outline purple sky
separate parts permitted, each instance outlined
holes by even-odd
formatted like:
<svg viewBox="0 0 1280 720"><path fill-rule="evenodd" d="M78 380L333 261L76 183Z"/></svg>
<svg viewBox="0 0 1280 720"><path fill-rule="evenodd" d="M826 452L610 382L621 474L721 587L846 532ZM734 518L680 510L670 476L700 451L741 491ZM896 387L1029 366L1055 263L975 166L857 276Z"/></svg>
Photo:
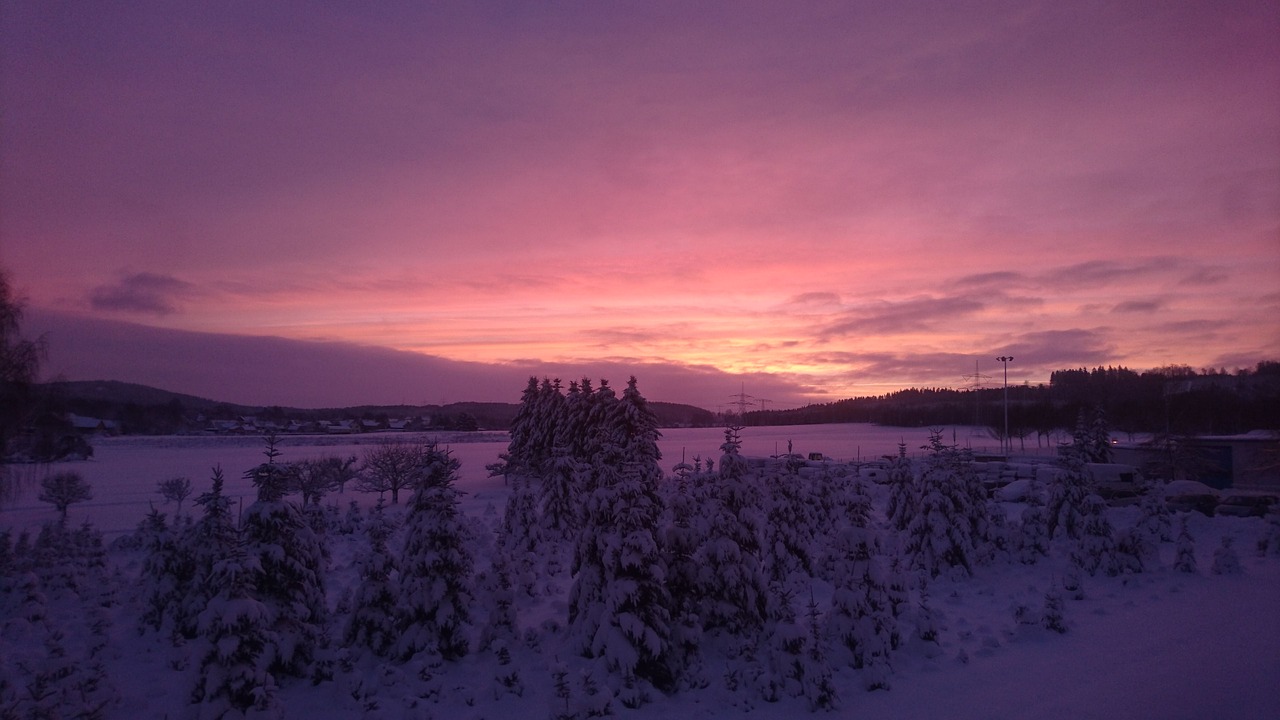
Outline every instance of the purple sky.
<svg viewBox="0 0 1280 720"><path fill-rule="evenodd" d="M117 378L230 400L304 405L516 399L528 372L605 376L620 384L633 372L649 398L719 406L742 386L780 407L917 386L960 386L976 364L995 377L995 355L1011 354L1010 382L1044 382L1053 368L1117 364L1143 369L1170 363L1233 368L1280 357L1280 7L1277 2L752 3L72 3L8 0L0 20L0 262L28 303L30 330L50 333L49 371L74 379Z"/></svg>

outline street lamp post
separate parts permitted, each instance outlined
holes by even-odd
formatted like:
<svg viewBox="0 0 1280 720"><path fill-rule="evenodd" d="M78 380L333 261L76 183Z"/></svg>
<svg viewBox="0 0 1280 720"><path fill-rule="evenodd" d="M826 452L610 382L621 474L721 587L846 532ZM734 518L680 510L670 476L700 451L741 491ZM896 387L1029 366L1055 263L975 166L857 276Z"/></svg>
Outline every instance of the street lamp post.
<svg viewBox="0 0 1280 720"><path fill-rule="evenodd" d="M1003 363L1004 377L1004 422L1003 449L1006 455L1006 460L1011 452L1011 443L1009 433L1008 408L1008 388L1007 369L1008 363L1015 359L1011 356L1000 356L995 359Z"/></svg>

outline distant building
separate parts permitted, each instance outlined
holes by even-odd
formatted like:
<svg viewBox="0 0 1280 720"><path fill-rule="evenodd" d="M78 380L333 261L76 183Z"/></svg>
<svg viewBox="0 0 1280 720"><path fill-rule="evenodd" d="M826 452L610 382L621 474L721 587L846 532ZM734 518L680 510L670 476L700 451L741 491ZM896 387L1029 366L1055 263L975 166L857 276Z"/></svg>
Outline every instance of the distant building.
<svg viewBox="0 0 1280 720"><path fill-rule="evenodd" d="M73 414L68 414L67 421L75 432L82 435L99 434L113 434L118 432L118 426L116 422L85 416L81 416Z"/></svg>
<svg viewBox="0 0 1280 720"><path fill-rule="evenodd" d="M1280 491L1280 435L1269 431L1254 431L1240 435L1200 436L1173 439L1178 448L1172 453L1166 448L1151 444L1123 444L1113 447L1116 461L1149 468L1171 465L1173 477L1166 479L1191 479L1219 489L1227 489ZM1149 476L1159 476L1163 473L1148 471ZM1167 459L1171 453L1175 458L1172 462Z"/></svg>

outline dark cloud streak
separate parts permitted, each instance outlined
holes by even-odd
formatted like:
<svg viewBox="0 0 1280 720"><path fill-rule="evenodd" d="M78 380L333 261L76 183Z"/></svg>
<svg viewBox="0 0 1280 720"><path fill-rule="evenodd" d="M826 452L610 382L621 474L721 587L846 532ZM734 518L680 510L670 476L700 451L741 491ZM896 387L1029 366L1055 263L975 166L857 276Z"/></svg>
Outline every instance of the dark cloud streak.
<svg viewBox="0 0 1280 720"><path fill-rule="evenodd" d="M89 303L94 309L161 316L169 315L180 311L180 300L191 295L194 289L191 284L168 275L143 272L126 275L114 284L98 286L90 292Z"/></svg>

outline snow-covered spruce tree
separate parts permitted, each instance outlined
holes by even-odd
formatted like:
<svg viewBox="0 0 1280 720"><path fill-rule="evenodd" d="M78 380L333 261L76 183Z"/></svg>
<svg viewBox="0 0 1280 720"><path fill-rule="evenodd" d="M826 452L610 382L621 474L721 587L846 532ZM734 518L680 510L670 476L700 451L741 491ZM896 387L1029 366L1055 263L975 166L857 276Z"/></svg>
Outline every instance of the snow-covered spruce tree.
<svg viewBox="0 0 1280 720"><path fill-rule="evenodd" d="M761 561L761 543L763 516L762 497L754 478L747 473L747 464L739 452L738 427L726 428L719 473L711 476L708 494L702 506L707 525L706 536L696 555L699 571L699 594L702 604L699 614L706 630L722 628L735 635L756 632L762 625L767 608L768 588Z"/></svg>
<svg viewBox="0 0 1280 720"><path fill-rule="evenodd" d="M1171 514L1167 506L1164 481L1158 478L1144 479L1139 507L1141 514L1136 527L1152 545L1172 540L1172 523Z"/></svg>
<svg viewBox="0 0 1280 720"><path fill-rule="evenodd" d="M395 529L394 523L385 515L383 504L381 499L369 515L366 530L369 546L356 560L360 581L356 588L352 604L352 613L343 636L348 647L363 647L380 656L386 656L394 644L397 630L395 617L398 592L396 580L396 562L389 549L388 542Z"/></svg>
<svg viewBox="0 0 1280 720"><path fill-rule="evenodd" d="M564 419L565 411L565 399L562 393L559 379L553 380L543 377L534 400L534 405L529 422L524 473L527 477L540 478L548 473L554 452L557 428Z"/></svg>
<svg viewBox="0 0 1280 720"><path fill-rule="evenodd" d="M405 525L405 540L400 562L401 578L397 617L398 638L394 654L401 659L408 659L421 652L436 654L447 660L457 659L468 652L465 629L469 621L472 602L471 577L473 562L467 541L467 534L458 511L458 496L454 487L460 463L431 442L425 448L426 471L414 491Z"/></svg>
<svg viewBox="0 0 1280 720"><path fill-rule="evenodd" d="M259 575L253 580L257 597L272 613L273 644L269 649L272 659L271 670L278 676L305 677L324 639L327 611L324 577L324 552L318 537L297 506L283 497L294 482L293 470L280 470L273 436L268 436L266 452L269 461L245 474L258 489L258 499L245 512L242 529L246 552L253 561L252 566Z"/></svg>
<svg viewBox="0 0 1280 720"><path fill-rule="evenodd" d="M1214 552L1214 560L1210 571L1216 575L1237 575L1242 573L1242 567L1238 556L1233 546L1234 540L1230 535L1223 535L1221 544Z"/></svg>
<svg viewBox="0 0 1280 720"><path fill-rule="evenodd" d="M347 510L339 524L339 531L341 534L348 535L360 532L364 527L364 515L357 501L351 500Z"/></svg>
<svg viewBox="0 0 1280 720"><path fill-rule="evenodd" d="M1041 558L1048 555L1050 544L1050 536L1045 507L1038 484L1033 477L1028 489L1025 504L1017 534L1019 559L1025 564L1034 564Z"/></svg>
<svg viewBox="0 0 1280 720"><path fill-rule="evenodd" d="M823 710L834 710L839 704L839 694L833 679L833 674L827 653L827 638L822 628L818 606L815 600L811 597L808 605L807 620L808 633L806 651L800 666L803 695L808 701L810 711Z"/></svg>
<svg viewBox="0 0 1280 720"><path fill-rule="evenodd" d="M776 702L786 695L797 697L802 694L802 666L807 638L805 628L799 624L793 603L794 593L774 583L771 587L768 612L758 644L748 645L748 655L759 664L753 669L752 678L762 698L767 702Z"/></svg>
<svg viewBox="0 0 1280 720"><path fill-rule="evenodd" d="M273 657L271 646L277 641L271 628L273 612L267 605L255 599L254 580L262 576L255 559L248 555L242 541L237 538L226 548L227 554L214 564L209 583L216 590L199 616L198 627L205 648L192 701L200 705L200 718L223 718L230 712L244 713L252 709L269 710L274 706L275 680L270 669Z"/></svg>
<svg viewBox="0 0 1280 720"><path fill-rule="evenodd" d="M508 497L499 534L499 552L510 560L512 573L520 586L532 593L535 583L535 568L541 543L541 522L538 516L536 490L532 487L533 479L520 475L512 475L510 479L511 491Z"/></svg>
<svg viewBox="0 0 1280 720"><path fill-rule="evenodd" d="M667 569L666 586L671 597L672 642L678 667L692 660L697 651L702 635L702 624L698 614L701 603L699 580L700 569L696 555L707 533L703 521L700 487L695 480L700 475L691 474L666 485L663 494L664 509L658 536L665 558Z"/></svg>
<svg viewBox="0 0 1280 720"><path fill-rule="evenodd" d="M926 571L934 578L947 568L961 568L966 572L971 572L973 548L972 529L976 523L972 517L972 497L959 472L955 453L943 445L939 433L931 436L929 447L930 453L926 458L919 482L920 492L917 509L907 528L904 554L911 566Z"/></svg>
<svg viewBox="0 0 1280 720"><path fill-rule="evenodd" d="M1159 565L1159 555L1158 548L1143 531L1137 528L1120 529L1115 532L1117 573L1141 573L1148 567Z"/></svg>
<svg viewBox="0 0 1280 720"><path fill-rule="evenodd" d="M864 528L850 527L842 531L834 541L832 550L837 559L836 581L832 597L832 606L828 619L828 632L847 651L846 660L853 668L863 668L867 689L887 688L890 670L889 657L899 635L890 592L888 573L872 530Z"/></svg>
<svg viewBox="0 0 1280 720"><path fill-rule="evenodd" d="M975 549L974 562L988 563L997 558L1008 559L1009 543L1009 530L1007 526L1007 518L999 504L988 498L986 489L974 467L974 458L972 450L967 448L952 448L952 460L956 474L968 498L968 514L971 540Z"/></svg>
<svg viewBox="0 0 1280 720"><path fill-rule="evenodd" d="M507 476L520 475L528 476L533 474L534 463L532 446L538 401L539 385L537 376L530 376L521 397L519 406L510 426L508 449L502 457L503 462L496 468L498 472Z"/></svg>
<svg viewBox="0 0 1280 720"><path fill-rule="evenodd" d="M605 429L610 441L619 448L622 461L640 475L644 482L654 486L662 480L664 474L660 465L662 456L657 443L661 437L658 418L638 389L636 377L631 375L619 401L611 407Z"/></svg>
<svg viewBox="0 0 1280 720"><path fill-rule="evenodd" d="M190 581L191 573L189 559L182 551L178 538L168 525L164 515L153 507L140 524L135 536L146 554L144 560L140 578L144 600L144 609L140 623L158 631L162 629L166 620L172 622L175 614L174 610L181 601L184 589L183 584Z"/></svg>
<svg viewBox="0 0 1280 720"><path fill-rule="evenodd" d="M548 473L540 483L541 534L544 539L554 542L561 542L571 537L579 526L582 487L586 484L590 469L589 464L571 455L569 445L556 445Z"/></svg>
<svg viewBox="0 0 1280 720"><path fill-rule="evenodd" d="M1070 558L1075 566L1092 575L1101 572L1109 576L1115 576L1123 570L1123 564L1117 554L1117 546L1112 525L1106 517L1106 507L1104 502L1098 495L1090 495L1086 500L1083 518L1081 522L1079 538L1070 552Z"/></svg>
<svg viewBox="0 0 1280 720"><path fill-rule="evenodd" d="M889 492L886 508L886 517L891 526L898 531L905 531L917 511L919 493L911 460L906 456L906 445L903 441L899 446L898 456L891 463L888 476Z"/></svg>
<svg viewBox="0 0 1280 720"><path fill-rule="evenodd" d="M1189 530L1185 515L1181 520L1176 542L1176 556L1174 564L1174 568L1180 572L1193 573L1197 571L1196 551L1195 542Z"/></svg>
<svg viewBox="0 0 1280 720"><path fill-rule="evenodd" d="M230 499L223 494L224 480L221 468L216 465L213 469L211 489L196 498L195 503L203 509L202 517L183 532L179 541L183 572L176 580L181 598L173 608L173 626L176 632L187 638L197 637L199 629L199 617L219 589L212 580L215 565L232 553L240 542L239 531L231 514Z"/></svg>
<svg viewBox="0 0 1280 720"><path fill-rule="evenodd" d="M782 583L796 570L811 575L814 569L812 546L815 525L814 500L808 484L802 481L796 474L773 472L766 474L761 483L766 489L767 520L765 527L764 559L771 582Z"/></svg>
<svg viewBox="0 0 1280 720"><path fill-rule="evenodd" d="M574 581L570 591L569 632L573 645L586 656L604 658L610 670L624 678L637 677L662 688L670 687L674 677L671 668L671 598L665 585L666 564L657 542L656 533L662 510L654 482L645 476L645 465L625 463L622 449L606 439L593 464L593 488L573 561Z"/></svg>
<svg viewBox="0 0 1280 720"><path fill-rule="evenodd" d="M551 441L552 445L548 466L540 484L543 537L558 542L574 536L583 522L585 499L589 493L593 447L601 429L593 424L593 405L596 401L588 378L583 378L580 385L576 382L570 382L567 395L558 406L558 418Z"/></svg>
<svg viewBox="0 0 1280 720"><path fill-rule="evenodd" d="M1113 452L1110 435L1110 427L1103 408L1099 406L1095 408L1094 415L1088 429L1087 437L1088 439L1087 454L1091 462L1102 463L1112 463Z"/></svg>
<svg viewBox="0 0 1280 720"><path fill-rule="evenodd" d="M519 632L515 607L515 593L508 561L501 553L495 553L490 569L484 576L482 587L487 605L488 617L480 635L480 648L499 653L502 647L510 647L516 643L519 637Z"/></svg>
<svg viewBox="0 0 1280 720"><path fill-rule="evenodd" d="M1090 478L1086 464L1084 450L1079 446L1074 444L1062 449L1061 470L1054 474L1048 488L1048 499L1045 507L1048 531L1051 539L1060 535L1077 540L1082 532L1090 490Z"/></svg>

